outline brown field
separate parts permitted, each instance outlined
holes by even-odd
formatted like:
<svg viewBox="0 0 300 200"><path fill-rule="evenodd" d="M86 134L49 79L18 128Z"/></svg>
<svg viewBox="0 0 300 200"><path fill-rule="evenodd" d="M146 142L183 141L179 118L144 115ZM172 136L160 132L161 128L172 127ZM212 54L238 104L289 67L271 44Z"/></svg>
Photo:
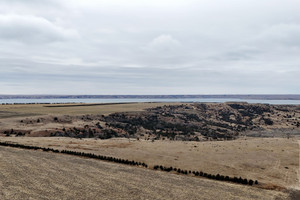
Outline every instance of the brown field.
<svg viewBox="0 0 300 200"><path fill-rule="evenodd" d="M85 152L144 162L150 166L159 165L170 166L183 169L202 171L207 173L241 177L260 181L258 186L253 187L215 181L202 178L167 173L99 161L72 156L36 151L15 149L7 147L0 147L0 199L297 199L296 193L288 194L295 189L299 189L299 138L262 138L242 137L236 140L225 141L190 142L180 141L158 140L153 141L149 140L126 139L122 138L105 140L95 139L80 139L61 137L0 137L0 142L6 141L29 145ZM79 121L51 123L47 118L51 119L55 116L77 116L89 114L96 115L105 115L116 112L124 112L141 111L147 108L180 103L133 103L131 104L115 104L84 106L56 106L44 107L50 105L0 105L0 129L39 130L78 126L84 126L86 122ZM42 123L36 124L20 124L21 119L36 120L37 116L46 120Z"/></svg>
<svg viewBox="0 0 300 200"><path fill-rule="evenodd" d="M183 103L126 103L122 104L102 104L97 105L91 104L93 106L85 106L89 104L81 104L83 106L78 106L79 104L67 104L51 105L46 104L18 105L0 105L0 118L17 117L40 115L73 115L92 114L103 115L118 112L141 111L148 108L166 105L177 105ZM76 105L74 107L69 105Z"/></svg>
<svg viewBox="0 0 300 200"><path fill-rule="evenodd" d="M80 121L72 121L72 123L49 123L50 119L53 119L53 116L64 118L68 116L93 115L106 115L117 112L138 112L148 108L166 105L177 105L182 103L125 103L123 104L101 104L97 105L93 104L60 104L56 105L42 104L11 105L0 105L0 130L7 129L11 129L30 130L34 132L47 129L52 129L66 127L80 126L84 126L84 122ZM31 120L35 120L41 117L45 119L45 123L35 124L28 124L25 126L22 124L20 124L20 120L27 119Z"/></svg>
<svg viewBox="0 0 300 200"><path fill-rule="evenodd" d="M40 151L24 150L7 147L0 147L0 199L6 200L17 199L124 199L229 199L296 199L296 197L282 191L265 190L258 188L203 179L160 172L110 163L73 156L42 152Z"/></svg>
<svg viewBox="0 0 300 200"><path fill-rule="evenodd" d="M156 165L170 166L183 169L200 171L201 170L207 173L241 177L256 180L264 184L262 187L268 187L289 188L299 186L298 172L299 168L299 147L296 139L276 138L245 138L232 141L191 142L175 141L157 141L153 142L144 140L126 139L111 139L107 140L91 139L58 138L40 137L2 137L0 141L6 141L35 146L47 147L61 150L66 149L75 151L86 152L103 155L138 161L147 163L150 167Z"/></svg>

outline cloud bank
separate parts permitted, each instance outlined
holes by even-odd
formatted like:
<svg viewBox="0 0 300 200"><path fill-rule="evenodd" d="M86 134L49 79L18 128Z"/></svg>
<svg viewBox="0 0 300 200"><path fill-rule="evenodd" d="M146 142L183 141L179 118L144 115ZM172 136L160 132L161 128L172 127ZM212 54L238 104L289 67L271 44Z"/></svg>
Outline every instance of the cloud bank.
<svg viewBox="0 0 300 200"><path fill-rule="evenodd" d="M233 94L299 94L300 76L300 15L298 11L300 2L295 0L281 0L271 1L247 0L243 1L233 0L226 1L214 0L169 0L163 1L151 0L134 0L126 3L120 0L100 1L92 1L68 0L64 1L52 0L39 1L3 0L0 5L0 94L7 94Z"/></svg>

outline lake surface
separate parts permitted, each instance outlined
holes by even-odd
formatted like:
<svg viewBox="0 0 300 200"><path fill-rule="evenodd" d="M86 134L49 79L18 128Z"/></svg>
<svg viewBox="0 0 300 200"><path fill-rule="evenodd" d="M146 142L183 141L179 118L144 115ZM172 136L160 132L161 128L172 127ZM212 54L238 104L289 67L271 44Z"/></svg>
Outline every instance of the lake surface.
<svg viewBox="0 0 300 200"><path fill-rule="evenodd" d="M258 103L275 104L287 104L300 105L300 100L274 100L248 99L244 99L222 98L168 98L162 99L164 98L158 99L159 98L154 99L128 98L102 99L82 98L72 99L68 98L50 99L22 99L18 98L20 99L0 99L0 104L7 103L11 104L16 103L115 103L142 102L216 102L220 103L227 102L233 102L231 101L238 102Z"/></svg>

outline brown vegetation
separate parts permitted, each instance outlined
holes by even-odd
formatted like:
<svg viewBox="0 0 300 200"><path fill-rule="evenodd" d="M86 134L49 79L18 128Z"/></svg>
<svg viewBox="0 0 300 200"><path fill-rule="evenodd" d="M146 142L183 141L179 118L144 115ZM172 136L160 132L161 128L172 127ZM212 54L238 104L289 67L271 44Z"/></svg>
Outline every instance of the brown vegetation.
<svg viewBox="0 0 300 200"><path fill-rule="evenodd" d="M0 177L1 175L0 188L0 198L4 200L13 199L221 199L290 199L289 194L278 191L264 190L247 186L219 182L203 179L157 172L134 167L126 166L89 159L84 159L77 157L65 155L4 147L0 147L1 166Z"/></svg>
<svg viewBox="0 0 300 200"><path fill-rule="evenodd" d="M60 150L67 150L91 153L98 155L102 155L137 161L147 163L151 169L156 165L159 165L193 171L202 171L211 174L220 174L232 177L241 177L258 181L265 185L273 184L279 187L286 187L286 188L298 186L298 178L297 173L299 169L299 148L297 140L282 138L249 138L230 141L194 142L172 141L157 141L153 142L145 140L125 139L114 139L106 140L63 138L50 137L52 138L38 137L33 138L29 137L3 137L0 141L14 142L20 144L50 148L54 148Z"/></svg>
<svg viewBox="0 0 300 200"><path fill-rule="evenodd" d="M81 138L95 138L106 139L116 137L122 137L141 138L150 140L157 139L200 141L215 140L228 140L235 139L241 135L264 136L272 136L299 133L300 129L300 115L299 106L294 106L236 103L213 103L177 104L167 105L156 103L153 104L149 103L136 104L84 104L68 105L66 108L65 105L40 107L42 105L27 105L11 107L7 105L3 106L4 110L2 114L4 119L0 120L1 125L0 134L22 136L57 136ZM10 116L5 118L3 113L14 113L14 115L19 112L21 116L27 113L26 109L28 106L33 111L39 107L41 108L40 113L48 111L52 114L51 109L64 114L23 117L14 117ZM75 113L81 113L84 111L86 114L82 115L64 115L71 111ZM109 114L112 110L128 111ZM141 110L146 108L146 112ZM95 114L87 114L91 112Z"/></svg>
<svg viewBox="0 0 300 200"><path fill-rule="evenodd" d="M189 103L185 104L177 103L132 103L134 104L84 105L78 104L66 106L36 105L0 105L0 143L4 141L26 145L87 153L146 163L151 168L167 171L171 166L173 171L168 176L152 170L148 176L156 176L160 174L165 178L170 176L173 181L174 174L187 174L186 181L191 181L190 178L199 179L204 182L209 181L198 177L200 171L208 174L202 176L218 179L228 177L243 177L243 179L259 181L258 187L270 190L281 190L299 188L299 147L297 141L300 129L300 106L273 105L238 103L215 103L199 104ZM75 176L62 165L76 166L63 156L60 164L50 159L44 162L54 163L67 172L65 179ZM14 192L10 189L0 193L5 199L14 195L39 195L40 190L37 186L37 193L30 193L25 189L25 194L20 191ZM65 192L66 197L73 197L69 187L63 186L66 190L53 187L48 190L54 193ZM14 160L21 156L20 151L15 151L0 147L6 151L13 152L17 157L12 156L11 161L6 160L6 168L10 163L23 162ZM154 187L149 190L141 190L148 194L140 198L149 198L148 193L159 199L163 197L153 195L155 187ZM250 197L263 199L256 188L249 193ZM147 184L142 180L142 175L136 179L127 174L128 180L134 180L142 184ZM265 195L267 200L277 195L287 198L287 194L274 192L272 196ZM23 163L30 169L44 169L45 167ZM240 197L235 186L230 186L235 197ZM205 195L213 195L211 189L204 187ZM81 181L88 175L84 172L79 172ZM13 177L13 172L4 168L0 168L9 171L5 177ZM34 176L32 181L41 181L46 179ZM126 188L125 194L132 193L132 188ZM90 183L86 180L85 185L98 185L94 182ZM0 182L0 189L5 188L5 182ZM226 191L216 183L215 187L222 191ZM24 151L29 157L37 154ZM194 191L194 189L184 187L184 190ZM195 199L199 199L199 193L195 193ZM175 196L165 194L167 199ZM134 183L129 183L130 187L136 187ZM80 158L74 158L78 164ZM111 194L107 194L107 198L112 198ZM122 165L114 168L123 169ZM116 169L114 173L122 173ZM175 194L181 196L176 189ZM36 152L40 157L42 152ZM90 197L86 192L84 197ZM224 187L229 187L227 182ZM112 138L106 141L102 139ZM158 181L150 178L153 182ZM299 194L293 192L294 196ZM187 196L183 195L182 200ZM25 176L22 172L20 176ZM251 196L254 191L255 195Z"/></svg>

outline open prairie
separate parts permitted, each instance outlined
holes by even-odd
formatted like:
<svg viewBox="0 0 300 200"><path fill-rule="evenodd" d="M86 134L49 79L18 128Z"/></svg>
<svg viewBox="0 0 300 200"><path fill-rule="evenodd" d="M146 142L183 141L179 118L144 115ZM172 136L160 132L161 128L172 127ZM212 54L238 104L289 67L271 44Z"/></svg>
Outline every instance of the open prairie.
<svg viewBox="0 0 300 200"><path fill-rule="evenodd" d="M65 149L75 151L85 152L137 161L146 163L151 167L158 165L169 166L189 170L202 171L213 174L219 174L241 177L258 181L263 184L259 186L271 189L277 189L290 188L299 186L299 180L298 176L299 166L299 147L296 139L276 138L243 138L232 141L191 142L179 141L155 141L153 142L145 140L127 139L111 139L107 140L93 139L84 139L45 137L2 137L0 140L33 146L47 147L61 150Z"/></svg>
<svg viewBox="0 0 300 200"><path fill-rule="evenodd" d="M236 104L148 103L127 103L125 104L63 104L53 105L42 104L34 105L0 105L0 141L35 146L97 154L148 163L150 169L143 169L136 167L131 167L78 157L37 151L14 149L7 147L0 147L0 199L18 199L22 197L36 199L163 199L299 199L299 145L298 135L300 114L299 107L285 106L273 106L253 104ZM211 174L220 174L232 177L240 177L254 180L258 180L259 184L254 186L242 186L230 183L214 181L189 175L186 176L152 170L154 165L160 165L188 170L202 171ZM187 139L193 139L198 135L201 141L184 141L162 137L173 130L176 134L188 134ZM250 137L237 131L247 130L249 124L252 128L248 130L258 136L261 130L267 131L266 137ZM120 134L108 139L99 139L105 134L114 132ZM123 122L135 124L136 134L130 134L131 128ZM233 139L223 138L223 133L236 135ZM201 127L198 133L195 129L189 129L186 133L184 127ZM152 123L153 129L145 122ZM207 136L205 130L213 134ZM74 132L78 135L66 136ZM152 118L157 123L153 125ZM170 129L164 129L166 125ZM58 138L56 134L63 136ZM191 130L196 132L191 134Z"/></svg>
<svg viewBox="0 0 300 200"><path fill-rule="evenodd" d="M265 190L253 187L214 181L198 178L178 175L132 167L73 156L63 155L38 151L24 150L7 147L0 147L0 199L6 200L17 199L124 199L211 199L239 199L243 200L250 199L295 199L294 194L279 191Z"/></svg>
<svg viewBox="0 0 300 200"><path fill-rule="evenodd" d="M147 108L149 108L166 105L177 105L181 103L112 103L110 104L35 104L13 105L0 105L0 118L15 117L31 116L42 115L74 115L91 114L104 115L117 112L141 111Z"/></svg>

